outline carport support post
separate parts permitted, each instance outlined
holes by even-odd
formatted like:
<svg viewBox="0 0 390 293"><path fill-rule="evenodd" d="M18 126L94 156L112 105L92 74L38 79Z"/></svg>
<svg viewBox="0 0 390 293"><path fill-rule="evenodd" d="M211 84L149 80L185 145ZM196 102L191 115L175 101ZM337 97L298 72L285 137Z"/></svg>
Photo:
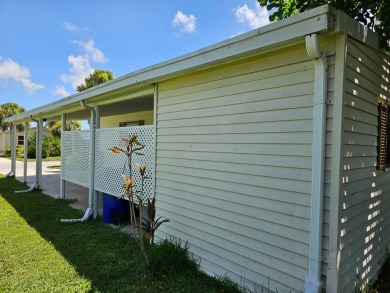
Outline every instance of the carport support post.
<svg viewBox="0 0 390 293"><path fill-rule="evenodd" d="M16 139L15 140L16 132L16 124L12 123L11 130L11 173L9 173L16 177Z"/></svg>
<svg viewBox="0 0 390 293"><path fill-rule="evenodd" d="M28 130L29 124L30 123L26 122L24 124L24 174L23 172L24 178L24 183L27 184L27 168L28 150Z"/></svg>
<svg viewBox="0 0 390 293"><path fill-rule="evenodd" d="M95 162L95 151L96 143L95 145L96 133L96 129L100 129L100 107L98 106L94 106L94 114L95 121L91 121L91 125L95 125L95 129L93 131L94 142L93 147L94 147L93 160ZM93 189L94 193L93 198L93 218L95 218L96 220L98 213L98 192L94 187ZM95 163L93 165L95 169ZM91 128L91 133L92 131L92 126Z"/></svg>
<svg viewBox="0 0 390 293"><path fill-rule="evenodd" d="M42 142L43 138L42 133L43 125L43 121L41 118L37 123L37 135L36 139L37 139L36 143L37 147L36 166L36 171L38 187L40 190L42 187Z"/></svg>
<svg viewBox="0 0 390 293"><path fill-rule="evenodd" d="M65 199L65 180L62 179L62 171L63 169L61 167L60 184L60 197L61 199ZM61 128L61 132L63 135L66 130L66 113L63 113L61 116L61 121L62 123ZM61 166L63 166L63 162L62 155L61 156ZM61 141L61 154L62 152L62 139Z"/></svg>

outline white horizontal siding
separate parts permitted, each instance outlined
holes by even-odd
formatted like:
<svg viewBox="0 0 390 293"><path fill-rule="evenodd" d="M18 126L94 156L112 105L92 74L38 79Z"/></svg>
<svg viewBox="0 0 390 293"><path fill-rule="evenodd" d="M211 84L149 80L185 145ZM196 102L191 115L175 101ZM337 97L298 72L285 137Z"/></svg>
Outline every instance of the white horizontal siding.
<svg viewBox="0 0 390 293"><path fill-rule="evenodd" d="M379 268L378 262L385 253L385 247L390 244L390 222L389 213L390 203L387 199L390 193L390 172L377 171L377 111L378 97L389 97L389 58L386 56L352 40L348 40L348 53L346 61L345 108L343 127L343 138L344 150L342 164L342 178L340 222L340 247L341 251L340 266L340 272L341 292L353 291L358 276L364 282L374 279Z"/></svg>
<svg viewBox="0 0 390 293"><path fill-rule="evenodd" d="M189 241L191 252L198 257L206 258L200 265L213 274L227 274L239 282L243 277L247 283L266 285L270 282L272 290L286 288L302 292L308 265L307 257L309 238L312 136L313 64L308 58L304 46L299 45L271 54L256 57L159 83L157 107L157 138L156 191L159 213L164 217L170 218L171 222L161 227L161 231Z"/></svg>

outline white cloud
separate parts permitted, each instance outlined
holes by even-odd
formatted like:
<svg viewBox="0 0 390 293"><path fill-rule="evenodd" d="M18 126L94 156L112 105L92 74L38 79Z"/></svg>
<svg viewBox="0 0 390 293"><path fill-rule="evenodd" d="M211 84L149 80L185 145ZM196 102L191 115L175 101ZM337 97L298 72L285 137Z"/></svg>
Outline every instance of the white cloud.
<svg viewBox="0 0 390 293"><path fill-rule="evenodd" d="M177 11L177 12L172 22L173 26L179 29L180 33L180 34L185 33L192 33L196 32L196 24L197 18L193 15L186 15L180 11Z"/></svg>
<svg viewBox="0 0 390 293"><path fill-rule="evenodd" d="M70 83L72 86L74 88L83 83L86 77L94 71L91 62L99 63L103 63L108 61L102 51L94 46L93 40L90 40L86 42L80 41L73 41L70 43L76 44L83 48L85 54L74 56L76 55L68 55L68 61L71 66L69 69L69 74L61 74L61 80L66 83Z"/></svg>
<svg viewBox="0 0 390 293"><path fill-rule="evenodd" d="M70 94L65 88L63 85L57 85L55 91L54 90L53 94L62 96L63 97L69 96Z"/></svg>
<svg viewBox="0 0 390 293"><path fill-rule="evenodd" d="M77 32L81 30L85 31L90 29L87 28L82 28L78 26L75 24L69 23L71 22L64 21L63 26L64 29L68 31L75 32Z"/></svg>
<svg viewBox="0 0 390 293"><path fill-rule="evenodd" d="M246 4L242 6L238 6L237 8L233 9L233 11L235 14L236 18L239 23L246 23L251 27L249 28L255 29L259 27L264 26L270 23L269 18L268 11L266 7L260 7L257 1L255 5L256 6L254 10L250 9Z"/></svg>
<svg viewBox="0 0 390 293"><path fill-rule="evenodd" d="M13 79L17 82L21 83L25 91L30 94L34 94L36 90L45 88L43 85L32 82L30 78L31 74L28 68L23 67L16 62L11 59L7 59L2 62L0 58L0 79L3 79L4 81L8 81L8 79Z"/></svg>
<svg viewBox="0 0 390 293"><path fill-rule="evenodd" d="M108 60L104 55L101 50L97 48L94 45L94 41L92 40L90 40L86 42L80 41L73 41L71 42L79 45L83 48L84 48L88 55L91 60L98 63L103 63L108 61Z"/></svg>

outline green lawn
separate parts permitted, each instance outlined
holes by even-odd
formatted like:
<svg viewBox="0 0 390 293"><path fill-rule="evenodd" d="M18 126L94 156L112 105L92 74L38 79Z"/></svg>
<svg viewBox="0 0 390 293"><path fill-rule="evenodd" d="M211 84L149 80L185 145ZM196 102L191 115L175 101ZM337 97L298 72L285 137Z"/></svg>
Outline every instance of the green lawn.
<svg viewBox="0 0 390 293"><path fill-rule="evenodd" d="M26 186L12 178L5 179L0 173L0 292L239 292L236 286L226 279L218 279L212 278L199 271L196 264L183 257L183 250L178 250L176 246L167 242L156 247L151 257L152 267L146 266L134 240L130 236L108 226L99 219L80 223L61 223L60 218L81 218L82 212L69 207L69 201L51 198L37 191L16 195L13 190L24 190Z"/></svg>

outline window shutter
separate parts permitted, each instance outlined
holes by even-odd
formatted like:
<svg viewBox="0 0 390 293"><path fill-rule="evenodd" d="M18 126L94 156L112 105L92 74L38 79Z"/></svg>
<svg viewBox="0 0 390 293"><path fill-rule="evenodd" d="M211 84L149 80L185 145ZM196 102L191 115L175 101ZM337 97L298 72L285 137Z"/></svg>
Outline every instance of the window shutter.
<svg viewBox="0 0 390 293"><path fill-rule="evenodd" d="M387 108L384 104L379 104L378 109L378 163L378 169L383 170L384 170L386 165L387 149L387 121L388 115Z"/></svg>

